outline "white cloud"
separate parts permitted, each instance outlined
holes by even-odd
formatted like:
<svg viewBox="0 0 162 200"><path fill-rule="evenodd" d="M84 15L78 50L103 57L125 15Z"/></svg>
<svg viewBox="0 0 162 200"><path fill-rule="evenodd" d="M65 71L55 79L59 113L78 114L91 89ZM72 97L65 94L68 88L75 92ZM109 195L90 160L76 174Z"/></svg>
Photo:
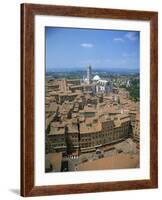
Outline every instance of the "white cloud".
<svg viewBox="0 0 162 200"><path fill-rule="evenodd" d="M116 42L124 42L124 39L119 37L117 38L112 39Z"/></svg>
<svg viewBox="0 0 162 200"><path fill-rule="evenodd" d="M128 32L125 36L126 38L132 41L134 41L138 39L137 34L136 32Z"/></svg>
<svg viewBox="0 0 162 200"><path fill-rule="evenodd" d="M95 46L91 43L83 43L79 45L82 47L85 48L93 48Z"/></svg>

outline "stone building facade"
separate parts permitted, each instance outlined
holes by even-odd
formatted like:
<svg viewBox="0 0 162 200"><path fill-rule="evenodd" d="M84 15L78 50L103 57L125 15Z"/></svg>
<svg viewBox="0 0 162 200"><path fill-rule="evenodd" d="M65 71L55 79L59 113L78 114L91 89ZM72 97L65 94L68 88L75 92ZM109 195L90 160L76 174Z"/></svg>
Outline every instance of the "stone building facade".
<svg viewBox="0 0 162 200"><path fill-rule="evenodd" d="M96 149L98 147L117 142L121 140L125 139L129 137L130 125L130 117L127 115L121 115L114 118L116 119L110 118L106 118L105 116L99 119L95 117L84 119L78 124L77 120L72 120L74 121L68 122L65 126L65 123L61 123L53 122L51 125L51 129L48 135L49 139L54 142L53 143L53 148L57 151L65 151L69 150L72 151L80 149L82 151L92 151Z"/></svg>

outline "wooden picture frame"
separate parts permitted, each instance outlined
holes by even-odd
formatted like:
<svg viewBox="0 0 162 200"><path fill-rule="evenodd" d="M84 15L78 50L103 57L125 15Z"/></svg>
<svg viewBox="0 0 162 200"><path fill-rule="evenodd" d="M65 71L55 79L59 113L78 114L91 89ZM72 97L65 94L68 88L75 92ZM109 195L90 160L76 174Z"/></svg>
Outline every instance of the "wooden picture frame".
<svg viewBox="0 0 162 200"><path fill-rule="evenodd" d="M157 135L158 120L157 116L158 112L158 35L158 12L143 11L123 10L112 9L94 8L80 7L47 5L27 4L22 4L21 7L21 195L24 196L52 195L67 194L80 193L99 192L136 189L153 188L158 188L158 133ZM34 182L34 147L35 143L34 134L34 87L35 83L34 76L34 40L35 42L34 33L34 17L37 15L60 16L66 16L108 19L137 20L150 21L150 97L151 101L150 102L150 180L143 180L123 181L90 183L72 184L43 186L35 186Z"/></svg>

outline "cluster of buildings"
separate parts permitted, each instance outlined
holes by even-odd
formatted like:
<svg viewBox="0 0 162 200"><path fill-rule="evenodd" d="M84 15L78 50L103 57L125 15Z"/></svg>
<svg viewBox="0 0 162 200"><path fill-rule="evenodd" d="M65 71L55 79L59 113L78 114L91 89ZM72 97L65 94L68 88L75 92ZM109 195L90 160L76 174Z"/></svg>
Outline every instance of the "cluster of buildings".
<svg viewBox="0 0 162 200"><path fill-rule="evenodd" d="M112 92L112 83L110 79L107 80L103 79L100 78L99 75L95 75L92 79L92 69L90 65L87 68L87 74L86 79L84 76L82 82L85 83L89 84L88 85L92 83L92 89L93 87L92 91L96 93L100 93L99 92L107 94L111 92Z"/></svg>
<svg viewBox="0 0 162 200"><path fill-rule="evenodd" d="M131 137L137 142L139 142L140 125L139 120L139 103L129 100L129 93L124 89L113 88L112 81L108 79L101 79L98 75L92 76L92 71L91 66L88 66L87 71L87 76L81 80L79 79L60 79L62 80L54 79L46 79L46 84L46 138L50 143L50 147L46 153L59 152L68 153L73 152L77 152L78 155L83 152L91 152L102 146L112 144L124 140L129 137Z"/></svg>

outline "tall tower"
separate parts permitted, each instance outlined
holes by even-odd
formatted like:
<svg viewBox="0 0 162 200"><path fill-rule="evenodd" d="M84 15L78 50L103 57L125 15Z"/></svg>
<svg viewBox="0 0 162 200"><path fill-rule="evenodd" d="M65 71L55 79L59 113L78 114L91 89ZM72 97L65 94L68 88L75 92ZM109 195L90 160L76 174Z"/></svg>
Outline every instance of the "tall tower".
<svg viewBox="0 0 162 200"><path fill-rule="evenodd" d="M87 68L87 83L90 84L91 82L91 75L92 69L90 64Z"/></svg>

